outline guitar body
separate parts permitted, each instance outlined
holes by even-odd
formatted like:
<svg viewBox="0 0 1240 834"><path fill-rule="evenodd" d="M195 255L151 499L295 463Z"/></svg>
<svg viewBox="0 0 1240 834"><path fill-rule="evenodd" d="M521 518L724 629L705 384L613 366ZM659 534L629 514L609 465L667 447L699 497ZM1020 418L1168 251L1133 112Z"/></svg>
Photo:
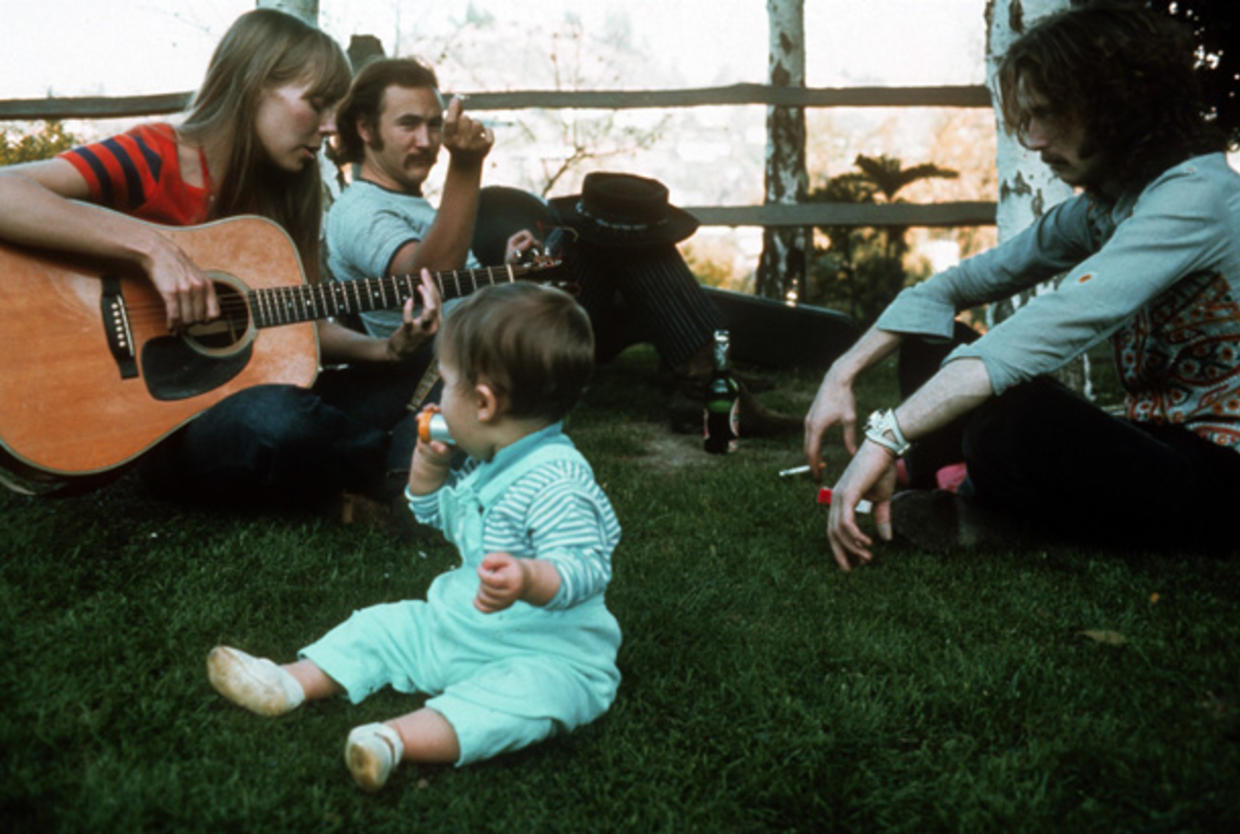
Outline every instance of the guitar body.
<svg viewBox="0 0 1240 834"><path fill-rule="evenodd" d="M178 335L168 334L162 300L146 277L131 268L119 272L79 258L0 244L0 399L0 446L8 459L38 474L65 477L95 475L129 462L217 402L244 388L266 383L310 386L318 373L318 345L315 325L308 321L260 330L253 325L245 294L250 289L305 284L295 245L281 228L264 218L244 216L186 228L157 227L213 278L222 302L233 314Z"/></svg>

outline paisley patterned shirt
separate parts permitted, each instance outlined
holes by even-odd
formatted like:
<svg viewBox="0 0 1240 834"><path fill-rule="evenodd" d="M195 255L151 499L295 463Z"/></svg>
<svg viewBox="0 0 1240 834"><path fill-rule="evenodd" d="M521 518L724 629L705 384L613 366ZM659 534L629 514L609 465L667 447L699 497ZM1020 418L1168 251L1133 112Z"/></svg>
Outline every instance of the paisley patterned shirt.
<svg viewBox="0 0 1240 834"><path fill-rule="evenodd" d="M876 323L881 330L948 338L956 312L981 303L999 300L1066 272L1056 290L1038 295L974 343L956 348L945 361L972 356L984 361L995 392L1055 370L1100 341L1110 339L1123 386L1127 416L1136 421L1182 424L1207 439L1240 450L1240 178L1221 153L1196 157L1172 167L1143 188L1109 204L1088 193L1060 203L1011 240L902 292Z"/></svg>

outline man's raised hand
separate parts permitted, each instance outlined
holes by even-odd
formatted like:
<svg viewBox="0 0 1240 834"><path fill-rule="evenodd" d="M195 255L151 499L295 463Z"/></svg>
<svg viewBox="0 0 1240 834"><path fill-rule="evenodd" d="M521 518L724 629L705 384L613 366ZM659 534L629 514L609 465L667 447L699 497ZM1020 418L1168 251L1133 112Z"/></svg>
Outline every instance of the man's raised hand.
<svg viewBox="0 0 1240 834"><path fill-rule="evenodd" d="M448 151L453 161L481 161L489 152L494 142L494 135L488 128L468 116L464 115L462 98L454 96L449 103L444 116L443 133L443 145Z"/></svg>

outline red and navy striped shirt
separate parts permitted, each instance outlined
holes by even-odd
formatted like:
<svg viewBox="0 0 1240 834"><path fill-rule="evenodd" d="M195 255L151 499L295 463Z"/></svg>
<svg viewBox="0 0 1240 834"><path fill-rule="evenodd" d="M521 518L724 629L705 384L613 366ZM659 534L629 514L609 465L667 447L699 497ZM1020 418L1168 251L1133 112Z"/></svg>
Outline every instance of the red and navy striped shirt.
<svg viewBox="0 0 1240 834"><path fill-rule="evenodd" d="M151 123L138 126L120 135L63 152L58 156L72 163L88 184L92 201L142 219L177 226L192 225L206 221L209 207L209 189L188 185L181 177L176 134L171 125L164 123Z"/></svg>

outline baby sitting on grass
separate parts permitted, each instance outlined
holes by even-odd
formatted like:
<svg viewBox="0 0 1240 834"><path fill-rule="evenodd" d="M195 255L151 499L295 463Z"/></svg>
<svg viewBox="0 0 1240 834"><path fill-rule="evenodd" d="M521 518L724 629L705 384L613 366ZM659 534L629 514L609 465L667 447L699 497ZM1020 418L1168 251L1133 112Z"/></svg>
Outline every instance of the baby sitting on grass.
<svg viewBox="0 0 1240 834"><path fill-rule="evenodd" d="M467 299L445 319L436 345L444 387L440 409L455 443L469 457L459 470L449 470L452 448L438 440L419 440L413 454L406 496L418 521L439 528L459 550L464 564L435 578L423 600L409 600L364 608L299 652L298 661L282 665L220 645L206 659L211 685L232 702L262 715L282 715L306 701L344 692L354 704L387 685L400 692L432 694L422 708L387 721L356 726L348 735L344 758L358 786L370 792L383 787L400 761L467 764L523 747L590 722L606 711L614 700L620 676L614 661L622 635L603 599L621 530L608 499L595 482L590 466L562 430L561 420L576 402L593 368L593 337L587 314L566 293L532 284L514 283L484 289Z"/></svg>

